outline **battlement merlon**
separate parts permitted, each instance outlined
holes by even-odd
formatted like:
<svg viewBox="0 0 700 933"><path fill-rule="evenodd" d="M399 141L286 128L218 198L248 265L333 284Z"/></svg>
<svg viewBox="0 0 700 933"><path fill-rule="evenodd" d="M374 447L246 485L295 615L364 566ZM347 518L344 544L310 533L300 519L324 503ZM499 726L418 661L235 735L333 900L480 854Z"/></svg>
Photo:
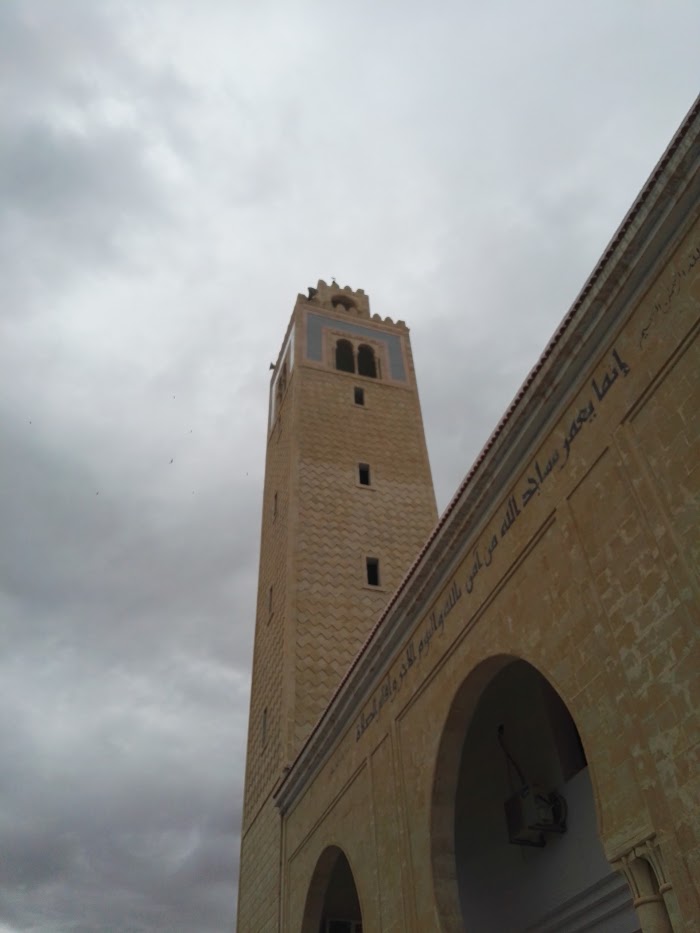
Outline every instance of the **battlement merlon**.
<svg viewBox="0 0 700 933"><path fill-rule="evenodd" d="M323 280L319 280L316 287L308 287L308 295L298 294L296 305L302 304L315 306L332 311L340 311L356 318L370 320L407 330L405 322L401 321L394 322L390 317L383 318L377 314L370 314L370 307L369 296L361 289L354 290L349 286L339 286L334 279L330 285Z"/></svg>
<svg viewBox="0 0 700 933"><path fill-rule="evenodd" d="M370 317L369 298L362 289L354 290L348 286L341 287L333 280L330 285L320 278L315 288L310 286L306 296L300 294L297 299L297 303L311 304L323 309L346 312L354 317L367 319Z"/></svg>

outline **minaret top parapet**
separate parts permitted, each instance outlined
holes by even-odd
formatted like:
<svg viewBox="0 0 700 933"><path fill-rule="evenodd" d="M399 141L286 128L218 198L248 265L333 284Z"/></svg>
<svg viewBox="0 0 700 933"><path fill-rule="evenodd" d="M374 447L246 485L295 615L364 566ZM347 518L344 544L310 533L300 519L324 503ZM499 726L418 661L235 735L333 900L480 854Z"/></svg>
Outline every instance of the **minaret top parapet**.
<svg viewBox="0 0 700 933"><path fill-rule="evenodd" d="M363 319L369 319L394 326L405 327L404 321L395 322L389 317L382 318L379 314L370 315L370 309L369 296L361 289L354 290L349 286L339 286L334 278L330 285L320 278L315 287L308 287L308 295L298 294L297 304L301 303L314 305L327 310L340 311L356 318Z"/></svg>

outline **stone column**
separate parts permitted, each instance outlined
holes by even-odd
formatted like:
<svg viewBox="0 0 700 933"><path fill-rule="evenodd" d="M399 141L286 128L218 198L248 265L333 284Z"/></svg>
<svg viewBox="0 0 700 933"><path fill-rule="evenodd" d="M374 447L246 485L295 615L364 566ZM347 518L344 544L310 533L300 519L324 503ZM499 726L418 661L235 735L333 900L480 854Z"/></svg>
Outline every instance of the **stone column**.
<svg viewBox="0 0 700 933"><path fill-rule="evenodd" d="M674 933L666 906L651 863L645 858L638 855L636 849L634 849L614 863L614 867L625 875L632 893L634 906L638 916L642 933Z"/></svg>
<svg viewBox="0 0 700 933"><path fill-rule="evenodd" d="M681 924L678 906L674 890L667 874L661 848L657 838L649 838L641 845L635 847L635 854L640 858L647 859L654 873L659 892L662 896L671 922L672 929L681 929Z"/></svg>

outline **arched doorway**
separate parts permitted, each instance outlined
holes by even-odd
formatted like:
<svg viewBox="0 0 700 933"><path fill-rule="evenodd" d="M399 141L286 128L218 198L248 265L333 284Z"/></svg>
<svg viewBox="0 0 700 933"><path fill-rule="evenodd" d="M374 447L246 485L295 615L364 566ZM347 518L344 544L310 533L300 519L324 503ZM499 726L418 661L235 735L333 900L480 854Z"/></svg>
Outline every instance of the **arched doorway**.
<svg viewBox="0 0 700 933"><path fill-rule="evenodd" d="M551 933L564 929L573 933L637 933L640 929L627 882L607 862L597 832L596 808L584 749L570 712L547 680L531 665L514 657L500 656L481 663L466 680L453 701L441 741L433 790L432 842L435 889L443 929L448 933L504 933Z"/></svg>
<svg viewBox="0 0 700 933"><path fill-rule="evenodd" d="M362 933L362 918L359 898L352 871L347 858L341 849L335 846L330 846L324 850L319 859L307 894L302 929L302 933Z"/></svg>

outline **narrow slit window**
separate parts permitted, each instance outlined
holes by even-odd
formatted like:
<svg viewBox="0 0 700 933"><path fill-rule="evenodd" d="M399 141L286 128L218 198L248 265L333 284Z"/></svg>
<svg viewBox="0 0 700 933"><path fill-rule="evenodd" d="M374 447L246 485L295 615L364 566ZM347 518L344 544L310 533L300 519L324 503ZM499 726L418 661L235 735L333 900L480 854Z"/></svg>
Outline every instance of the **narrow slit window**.
<svg viewBox="0 0 700 933"><path fill-rule="evenodd" d="M267 743L267 735L268 727L267 729L268 710L266 706L263 711L262 718L262 746L264 747Z"/></svg>
<svg viewBox="0 0 700 933"><path fill-rule="evenodd" d="M268 596L268 610L269 614L272 614L273 606L273 586L270 586Z"/></svg>
<svg viewBox="0 0 700 933"><path fill-rule="evenodd" d="M273 501L273 520L276 519L278 512L278 493L275 491Z"/></svg>
<svg viewBox="0 0 700 933"><path fill-rule="evenodd" d="M380 586L379 565L379 560L376 558L367 557L366 562L367 584L371 586Z"/></svg>
<svg viewBox="0 0 700 933"><path fill-rule="evenodd" d="M282 403L286 391L288 372L286 358L282 365L276 385L276 404L278 411Z"/></svg>
<svg viewBox="0 0 700 933"><path fill-rule="evenodd" d="M360 387L354 387L354 401L356 405L364 406L365 402L364 389Z"/></svg>
<svg viewBox="0 0 700 933"><path fill-rule="evenodd" d="M371 483L370 478L370 468L369 464L363 463L358 464L359 482L360 484L366 486L370 486Z"/></svg>

